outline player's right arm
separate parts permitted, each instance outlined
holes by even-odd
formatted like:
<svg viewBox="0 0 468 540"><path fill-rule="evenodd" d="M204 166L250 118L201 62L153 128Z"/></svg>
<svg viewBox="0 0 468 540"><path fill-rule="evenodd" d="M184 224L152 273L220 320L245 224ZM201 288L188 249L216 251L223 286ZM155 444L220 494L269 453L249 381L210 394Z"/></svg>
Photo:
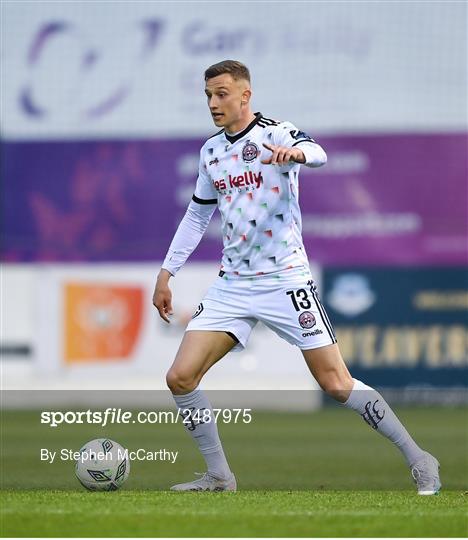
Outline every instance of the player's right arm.
<svg viewBox="0 0 468 540"><path fill-rule="evenodd" d="M262 160L262 164L268 164L285 166L292 162L307 165L305 166L315 168L324 165L327 161L327 157L325 152L322 147L313 140L310 136L296 128L291 122L282 122L274 128L272 143L263 144L264 147L272 153L268 158Z"/></svg>
<svg viewBox="0 0 468 540"><path fill-rule="evenodd" d="M206 229L217 206L217 193L206 170L202 149L200 159L199 172L195 192L184 216L180 223L172 241L158 276L153 297L153 303L162 319L169 323L169 317L172 313L172 295L169 285L170 278L175 275L198 245Z"/></svg>

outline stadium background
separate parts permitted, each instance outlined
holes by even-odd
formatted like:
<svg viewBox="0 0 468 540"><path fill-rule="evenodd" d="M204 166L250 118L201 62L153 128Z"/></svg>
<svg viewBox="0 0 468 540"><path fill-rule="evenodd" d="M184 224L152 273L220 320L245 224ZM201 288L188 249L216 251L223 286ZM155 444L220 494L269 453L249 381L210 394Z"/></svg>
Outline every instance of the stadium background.
<svg viewBox="0 0 468 540"><path fill-rule="evenodd" d="M328 164L320 170L302 169L301 190L305 243L322 296L338 332L344 354L355 375L381 387L423 389L418 398L434 397L436 387L465 389L467 383L466 286L467 239L466 128L466 7L465 3L297 3L292 13L288 5L256 3L222 4L216 10L211 3L5 2L2 6L2 334L4 389L90 388L164 388L164 374L172 360L185 325L216 273L220 254L219 219L216 214L203 241L173 283L175 315L170 328L160 321L151 303L155 277L177 225L193 192L200 146L214 131L203 95L203 69L224 58L236 58L250 66L253 82L253 108L270 117L290 120L321 143L328 153ZM260 325L246 352L225 359L206 376L207 388L312 388L312 382L298 353Z"/></svg>
<svg viewBox="0 0 468 540"><path fill-rule="evenodd" d="M0 534L7 536L237 536L466 536L467 442L466 422L467 352L467 8L465 2L2 2L1 7L1 336L1 483ZM441 460L444 490L439 498L420 501L396 449L350 412L326 406L298 352L258 324L245 353L229 355L206 375L203 387L214 390L214 406L254 407L251 425L220 424L223 443L242 491L234 497L174 498L164 490L204 467L180 425L64 425L56 429L39 423L41 409L175 408L163 380L190 317L217 272L221 247L216 213L201 245L172 282L175 314L170 327L161 322L151 302L155 279L170 241L194 190L200 145L215 131L207 111L202 73L208 65L227 58L240 59L252 69L253 107L270 117L292 121L323 145L329 157L325 168L301 172L301 201L305 244L320 291L353 375L383 389L417 442ZM70 462L39 463L39 449L80 448L85 440L109 436L129 448L164 446L181 451L176 464L137 462L123 491L99 496L81 492Z"/></svg>

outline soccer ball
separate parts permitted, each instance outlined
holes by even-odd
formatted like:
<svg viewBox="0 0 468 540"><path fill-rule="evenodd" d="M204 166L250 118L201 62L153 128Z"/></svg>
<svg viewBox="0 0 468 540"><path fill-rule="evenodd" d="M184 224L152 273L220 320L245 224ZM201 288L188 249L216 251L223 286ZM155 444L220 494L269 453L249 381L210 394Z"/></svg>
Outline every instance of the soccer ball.
<svg viewBox="0 0 468 540"><path fill-rule="evenodd" d="M119 489L129 476L130 468L130 463L128 457L128 452L119 444L109 439L100 438L92 440L85 444L79 451L80 457L76 460L75 472L76 476L82 485L87 489L91 491L113 491Z"/></svg>

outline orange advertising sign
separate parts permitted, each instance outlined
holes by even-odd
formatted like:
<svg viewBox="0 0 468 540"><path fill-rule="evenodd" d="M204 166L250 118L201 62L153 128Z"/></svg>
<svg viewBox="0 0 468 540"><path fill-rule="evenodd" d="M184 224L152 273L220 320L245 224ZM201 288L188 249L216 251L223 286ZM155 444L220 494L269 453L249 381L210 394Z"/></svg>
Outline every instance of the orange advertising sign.
<svg viewBox="0 0 468 540"><path fill-rule="evenodd" d="M66 363L78 363L98 361L121 360L129 360L137 342L142 325L143 311L143 291L142 287L122 286L110 286L98 284L69 283L64 285L64 357Z"/></svg>

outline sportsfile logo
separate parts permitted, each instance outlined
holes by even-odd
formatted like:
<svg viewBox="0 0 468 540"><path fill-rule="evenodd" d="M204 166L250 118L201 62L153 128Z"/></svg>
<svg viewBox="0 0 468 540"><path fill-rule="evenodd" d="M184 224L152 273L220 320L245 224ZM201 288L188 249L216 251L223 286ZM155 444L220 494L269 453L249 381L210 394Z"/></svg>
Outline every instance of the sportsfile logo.
<svg viewBox="0 0 468 540"><path fill-rule="evenodd" d="M213 182L214 186L217 191L225 190L231 188L239 188L249 186L251 186L257 189L262 185L263 181L262 172L256 173L250 171L246 171L243 175L235 176L230 175L226 178L222 178Z"/></svg>
<svg viewBox="0 0 468 540"><path fill-rule="evenodd" d="M252 421L251 409L236 408L230 409L205 409L181 408L174 411L128 411L121 408L109 407L104 410L60 411L42 411L40 415L40 423L55 428L63 424L96 424L102 427L113 424L177 424L181 419L183 424L192 426L194 419L199 423L215 422L230 423L248 423Z"/></svg>

